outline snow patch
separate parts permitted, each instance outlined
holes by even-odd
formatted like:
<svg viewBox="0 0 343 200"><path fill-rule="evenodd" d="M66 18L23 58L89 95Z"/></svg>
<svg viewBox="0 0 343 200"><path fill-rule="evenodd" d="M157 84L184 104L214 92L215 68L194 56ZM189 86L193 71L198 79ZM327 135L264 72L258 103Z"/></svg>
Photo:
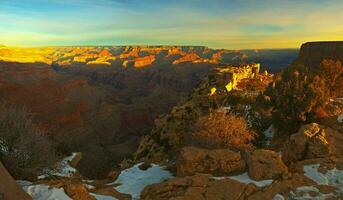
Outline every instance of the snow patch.
<svg viewBox="0 0 343 200"><path fill-rule="evenodd" d="M242 174L234 176L229 176L229 178L237 181L243 183L248 184L252 183L259 187L263 187L268 186L271 184L272 184L273 180L272 179L257 181L252 180L248 175L248 173L247 172Z"/></svg>
<svg viewBox="0 0 343 200"><path fill-rule="evenodd" d="M339 115L337 119L337 120L339 123L343 123L343 113Z"/></svg>
<svg viewBox="0 0 343 200"><path fill-rule="evenodd" d="M273 138L275 133L273 124L269 126L268 129L263 132L265 136L269 139L272 139Z"/></svg>
<svg viewBox="0 0 343 200"><path fill-rule="evenodd" d="M318 170L320 166L320 164L313 164L311 165L305 165L303 168L305 173L304 175L317 183L317 184L322 185L328 185L336 187L338 189L337 192L341 194L343 194L343 170L339 170L335 168L328 171L324 174L319 172Z"/></svg>
<svg viewBox="0 0 343 200"><path fill-rule="evenodd" d="M244 173L239 175L234 176L220 177L211 177L214 179L219 180L229 178L237 181L243 183L248 184L252 183L259 187L263 187L271 185L273 181L272 179L257 181L252 180L249 176L247 172Z"/></svg>
<svg viewBox="0 0 343 200"><path fill-rule="evenodd" d="M72 155L64 158L62 161L57 164L57 169L56 171L52 170L47 170L47 172L42 175L38 176L38 179L43 179L48 177L51 175L62 177L71 177L76 173L76 169L70 166L70 162L74 159L77 154L78 153L72 153Z"/></svg>
<svg viewBox="0 0 343 200"><path fill-rule="evenodd" d="M101 195L93 193L90 193L90 195L94 196L96 200L119 200L115 198L114 197L110 196Z"/></svg>
<svg viewBox="0 0 343 200"><path fill-rule="evenodd" d="M318 200L322 200L334 197L334 194L330 193L326 194L320 192L316 187L310 186L302 186L297 188L296 188L295 192L291 191L289 194L289 195L291 199L300 200L308 200L313 199Z"/></svg>
<svg viewBox="0 0 343 200"><path fill-rule="evenodd" d="M152 166L146 170L142 170L138 167L143 163L138 163L140 164L137 164L132 167L122 171L115 182L109 184L107 185L111 185L120 184L120 185L115 187L115 188L118 192L131 195L133 199L139 199L141 191L143 190L145 186L157 183L163 182L163 181L173 177L171 173L162 167L155 164L152 164Z"/></svg>
<svg viewBox="0 0 343 200"><path fill-rule="evenodd" d="M32 182L24 180L16 180L16 182L19 186L24 187L25 186L29 186L33 184Z"/></svg>
<svg viewBox="0 0 343 200"><path fill-rule="evenodd" d="M303 169L305 173L304 175L314 181L318 184L323 185L328 185L328 181L327 177L323 174L319 172L318 171L320 164L315 164L311 165L305 165L304 164Z"/></svg>
<svg viewBox="0 0 343 200"><path fill-rule="evenodd" d="M34 200L73 200L68 196L66 195L63 188L54 188L44 185L32 185L30 186L24 186L23 188L33 199Z"/></svg>
<svg viewBox="0 0 343 200"><path fill-rule="evenodd" d="M282 195L278 194L276 194L273 198L272 200L285 200L285 199Z"/></svg>
<svg viewBox="0 0 343 200"><path fill-rule="evenodd" d="M83 184L85 188L89 189L90 190L95 189L95 186L87 184Z"/></svg>

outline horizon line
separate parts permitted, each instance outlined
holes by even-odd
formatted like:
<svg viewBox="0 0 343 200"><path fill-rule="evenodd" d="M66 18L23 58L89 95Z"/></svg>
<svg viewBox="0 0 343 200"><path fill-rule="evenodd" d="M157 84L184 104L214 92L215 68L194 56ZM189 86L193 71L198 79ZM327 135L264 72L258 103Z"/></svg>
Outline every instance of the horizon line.
<svg viewBox="0 0 343 200"><path fill-rule="evenodd" d="M256 48L239 48L235 49L225 48L214 48L209 46L203 45L175 45L169 44L165 45L153 44L127 44L129 45L121 44L116 44L108 45L110 44L101 45L103 44L95 45L88 45L84 44L76 45L24 45L20 46L14 45L10 45L0 44L0 49L1 47L20 48L43 48L64 47L202 47L211 49L216 50L267 50L285 50L290 49L288 50L300 49L301 44L300 47L284 47L286 48L280 47L276 47ZM309 42L305 42L303 44L307 43Z"/></svg>

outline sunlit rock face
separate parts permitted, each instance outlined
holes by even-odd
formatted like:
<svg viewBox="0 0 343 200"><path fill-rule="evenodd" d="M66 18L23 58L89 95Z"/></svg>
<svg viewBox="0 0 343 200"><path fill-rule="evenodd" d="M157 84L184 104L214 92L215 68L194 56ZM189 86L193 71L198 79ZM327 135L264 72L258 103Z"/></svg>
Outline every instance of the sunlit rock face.
<svg viewBox="0 0 343 200"><path fill-rule="evenodd" d="M156 59L154 55L149 55L151 56L147 56L135 59L134 62L134 67L138 68L148 66L152 64Z"/></svg>

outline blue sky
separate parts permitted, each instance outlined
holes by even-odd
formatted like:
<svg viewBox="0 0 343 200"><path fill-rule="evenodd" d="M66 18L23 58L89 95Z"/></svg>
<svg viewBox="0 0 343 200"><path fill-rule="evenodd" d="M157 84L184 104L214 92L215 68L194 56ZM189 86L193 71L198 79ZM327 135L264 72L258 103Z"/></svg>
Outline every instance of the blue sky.
<svg viewBox="0 0 343 200"><path fill-rule="evenodd" d="M78 45L126 45L133 44L152 45L156 44L185 45L204 45L216 48L240 49L251 48L288 48L299 47L301 43L308 41L327 40L343 40L343 1L339 0L208 0L71 0L64 1L59 0L0 0L0 44L16 46Z"/></svg>

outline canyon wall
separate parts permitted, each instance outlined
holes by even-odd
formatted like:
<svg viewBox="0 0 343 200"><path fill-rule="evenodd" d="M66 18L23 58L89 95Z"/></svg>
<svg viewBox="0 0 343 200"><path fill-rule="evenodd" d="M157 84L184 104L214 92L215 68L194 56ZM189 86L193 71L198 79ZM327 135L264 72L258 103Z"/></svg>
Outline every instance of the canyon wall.
<svg viewBox="0 0 343 200"><path fill-rule="evenodd" d="M310 66L314 66L314 67L319 65L323 59L329 59L338 60L342 62L343 62L343 42L341 41L333 41L331 42L309 42L302 44L300 51L299 56L296 62L300 62L301 63Z"/></svg>

